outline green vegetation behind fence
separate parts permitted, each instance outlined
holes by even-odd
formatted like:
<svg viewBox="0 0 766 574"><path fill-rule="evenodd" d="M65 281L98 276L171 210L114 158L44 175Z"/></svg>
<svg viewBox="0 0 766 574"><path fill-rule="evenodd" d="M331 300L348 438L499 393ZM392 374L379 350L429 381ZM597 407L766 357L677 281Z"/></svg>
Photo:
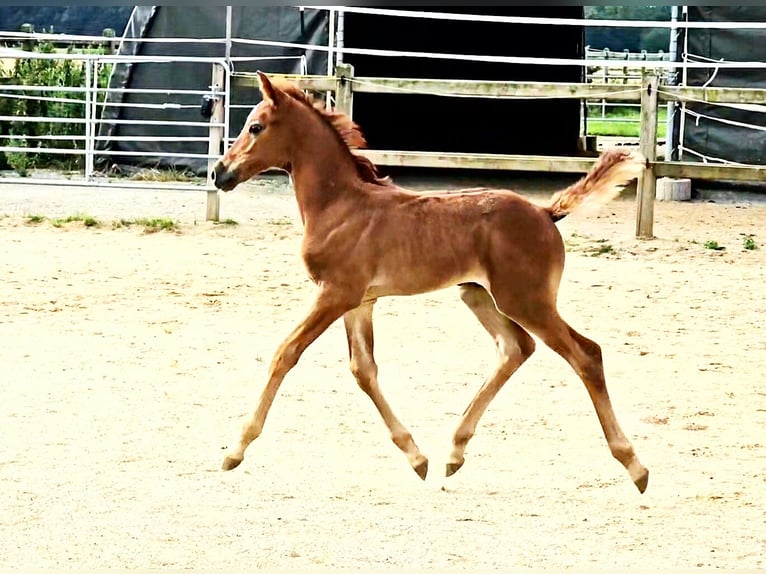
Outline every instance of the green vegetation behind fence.
<svg viewBox="0 0 766 574"><path fill-rule="evenodd" d="M5 152L0 155L0 167L13 169L23 176L32 167L45 168L49 167L69 170L82 169L84 162L84 155L53 153L46 153L43 148L52 147L63 149L84 149L84 141L76 138L85 136L85 124L78 122L63 122L29 121L24 118L35 117L85 119L85 94L62 91L61 87L85 87L85 67L83 61L28 58L19 58L11 70L2 71L1 83L30 86L29 90L9 92L6 97L0 99L0 116L15 116L19 119L0 121L0 142L4 146L40 149L34 152ZM43 53L52 53L56 50L52 43L42 42L23 46L27 50ZM100 65L98 72L98 86L103 89L107 86L111 69L111 65ZM67 53L87 53L104 54L104 48L81 48L69 47ZM58 140L47 140L33 139L37 136L69 136ZM31 88L35 86L49 86L43 90ZM52 99L74 101L48 101ZM99 102L105 97L100 93Z"/></svg>

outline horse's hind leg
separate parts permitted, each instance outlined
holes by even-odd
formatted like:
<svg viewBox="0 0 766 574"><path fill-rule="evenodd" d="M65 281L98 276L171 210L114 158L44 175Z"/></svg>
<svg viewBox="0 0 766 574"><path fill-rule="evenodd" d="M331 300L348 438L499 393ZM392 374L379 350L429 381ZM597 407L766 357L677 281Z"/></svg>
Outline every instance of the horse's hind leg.
<svg viewBox="0 0 766 574"><path fill-rule="evenodd" d="M407 457L410 464L421 479L425 480L428 469L428 460L419 450L410 433L394 414L390 406L384 397L378 384L377 375L378 370L373 355L373 333L372 314L374 301L369 301L354 309L345 313L344 318L349 350L351 370L359 386L372 400L383 419L391 434L392 440L396 445Z"/></svg>
<svg viewBox="0 0 766 574"><path fill-rule="evenodd" d="M535 344L533 340L520 326L498 311L492 298L484 288L474 283L460 285L461 298L475 315L496 343L499 361L496 368L476 394L462 415L452 440L452 450L446 466L446 476L453 475L463 464L466 445L473 436L479 420L492 400L510 377L527 358L534 352Z"/></svg>
<svg viewBox="0 0 766 574"><path fill-rule="evenodd" d="M499 308L543 341L569 363L584 383L592 401L612 455L624 466L640 492L644 492L648 483L648 470L639 461L632 446L619 425L610 400L605 381L601 349L597 343L583 336L570 327L559 315L554 305L527 305L524 310L520 310L514 300L493 292Z"/></svg>

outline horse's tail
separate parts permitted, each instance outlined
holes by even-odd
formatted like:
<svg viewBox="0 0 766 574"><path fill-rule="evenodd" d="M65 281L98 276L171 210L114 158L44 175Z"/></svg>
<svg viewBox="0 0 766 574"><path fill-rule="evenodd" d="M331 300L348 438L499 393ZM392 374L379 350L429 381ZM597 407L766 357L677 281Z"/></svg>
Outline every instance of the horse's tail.
<svg viewBox="0 0 766 574"><path fill-rule="evenodd" d="M557 221L571 213L586 201L595 201L599 203L605 203L615 198L626 184L638 176L645 167L645 159L637 152L631 152L613 149L603 152L588 173L578 181L565 189L554 194L550 204L547 208L553 221Z"/></svg>

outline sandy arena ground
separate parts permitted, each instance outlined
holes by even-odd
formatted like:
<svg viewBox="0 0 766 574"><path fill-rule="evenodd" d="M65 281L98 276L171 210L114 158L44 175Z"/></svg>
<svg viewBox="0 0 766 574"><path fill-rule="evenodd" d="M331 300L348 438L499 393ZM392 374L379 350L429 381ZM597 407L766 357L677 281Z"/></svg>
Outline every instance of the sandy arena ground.
<svg viewBox="0 0 766 574"><path fill-rule="evenodd" d="M262 436L252 444L241 467L227 474L219 470L225 448L257 401L273 351L307 309L314 292L298 256L300 234L295 203L282 178L266 178L222 197L221 217L238 221L236 226L204 222L204 193L4 185L0 192L0 567L377 569L622 568L766 568L766 206L747 203L656 203L655 240L635 240L633 198L619 199L598 211L576 214L559 223L569 253L559 300L563 317L603 346L608 384L618 418L651 473L647 493L640 495L621 466L611 457L583 385L565 362L542 344L490 406L468 448L465 467L448 480L441 475L457 419L494 364L494 345L452 289L417 297L382 299L376 307L376 352L382 389L432 464L427 482L421 482L389 439L377 412L349 374L342 323L337 322L307 352L283 384ZM177 232L145 233L138 227L112 229L109 221L136 217L169 217L181 222ZM105 223L97 228L28 223L28 215L63 217L86 212ZM744 236L752 234L761 249L743 250ZM726 248L717 252L703 246L713 239Z"/></svg>

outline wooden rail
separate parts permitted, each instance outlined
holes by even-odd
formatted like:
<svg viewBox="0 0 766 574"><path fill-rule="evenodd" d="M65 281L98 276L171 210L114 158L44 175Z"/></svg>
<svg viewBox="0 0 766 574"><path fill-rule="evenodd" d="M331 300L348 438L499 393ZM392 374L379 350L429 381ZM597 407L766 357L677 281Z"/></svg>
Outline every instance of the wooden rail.
<svg viewBox="0 0 766 574"><path fill-rule="evenodd" d="M352 92L369 93L418 93L484 97L529 98L541 97L550 98L589 98L604 95L607 100L639 103L641 99L641 85L636 85L524 82L452 80L381 78L377 77L354 77L345 75L350 83ZM766 104L766 90L753 88L688 87L682 86L660 86L658 97L659 102L696 100L709 103L741 103ZM272 74L277 77L293 81L302 88L319 92L334 91L338 88L339 78L334 76L324 76ZM257 78L252 74L234 74L233 81L240 86L257 88Z"/></svg>
<svg viewBox="0 0 766 574"><path fill-rule="evenodd" d="M301 88L321 92L335 91L338 108L350 114L353 108L353 92L398 94L407 93L512 98L557 98L598 99L641 104L640 149L647 159L647 165L638 185L636 232L637 237L652 237L654 192L657 177L683 177L700 180L751 181L766 182L766 166L743 166L686 162L655 161L658 107L660 103L691 101L710 103L763 104L766 100L766 90L750 88L663 86L656 73L645 73L641 85L598 83L555 83L355 77L352 65L338 65L335 76L277 75L298 84ZM401 151L393 150L363 150L363 154L379 165L422 167L482 169L584 173L592 166L595 158L579 157ZM235 74L231 81L241 86L257 87L256 76Z"/></svg>

